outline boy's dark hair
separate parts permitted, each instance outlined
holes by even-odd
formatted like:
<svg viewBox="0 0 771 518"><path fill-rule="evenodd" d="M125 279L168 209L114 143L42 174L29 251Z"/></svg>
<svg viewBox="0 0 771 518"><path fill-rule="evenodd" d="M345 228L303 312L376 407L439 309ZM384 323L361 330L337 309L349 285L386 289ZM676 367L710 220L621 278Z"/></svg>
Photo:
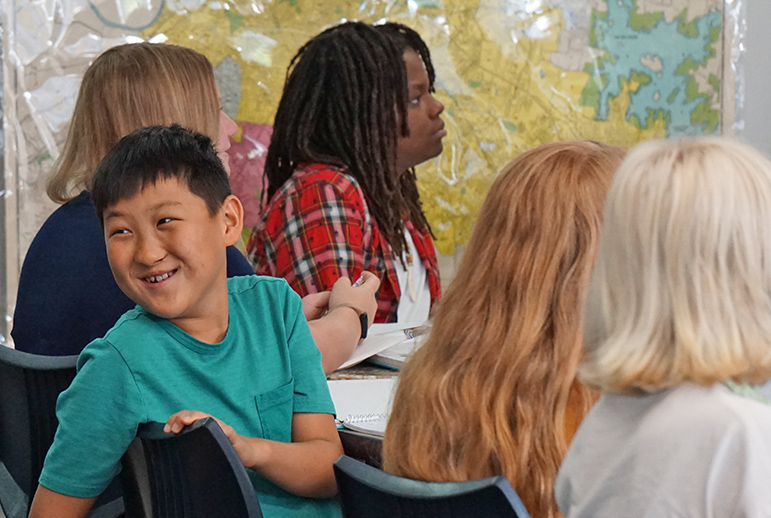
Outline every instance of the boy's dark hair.
<svg viewBox="0 0 771 518"><path fill-rule="evenodd" d="M415 188L405 189L404 182L414 184L414 173L403 174L395 166L397 138L409 135L407 116L408 88L402 49L382 31L361 22L347 22L326 30L306 43L293 58L287 70L287 79L276 115L265 167L267 182L267 199L271 198L292 175L298 164L305 162L326 164L339 167L355 178L364 192L368 206L382 234L398 258L406 247L402 218L406 216L420 229L428 228Z"/></svg>
<svg viewBox="0 0 771 518"><path fill-rule="evenodd" d="M215 150L209 137L183 128L176 124L169 127L161 126L151 126L139 129L122 138L108 153L98 165L91 182L90 193L100 224L103 224L103 213L118 202L132 197L141 189L162 179L176 178L186 183L190 191L205 202L210 215L216 215L225 199L231 192L228 176Z"/></svg>

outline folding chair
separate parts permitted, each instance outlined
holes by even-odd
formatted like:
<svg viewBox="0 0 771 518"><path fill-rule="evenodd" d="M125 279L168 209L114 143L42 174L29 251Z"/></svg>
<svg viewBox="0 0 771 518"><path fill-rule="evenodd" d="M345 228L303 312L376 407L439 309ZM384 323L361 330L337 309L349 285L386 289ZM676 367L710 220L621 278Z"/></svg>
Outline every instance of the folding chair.
<svg viewBox="0 0 771 518"><path fill-rule="evenodd" d="M176 435L163 433L163 423L148 423L140 426L135 439L122 459L123 468L121 476L127 518L207 518L217 516L233 518L262 518L257 496L246 471L231 444L214 419L207 418L195 422Z"/></svg>
<svg viewBox="0 0 771 518"><path fill-rule="evenodd" d="M52 443L58 424L55 413L56 402L60 393L69 386L76 373L77 356L50 357L30 354L0 345L0 505L4 514L9 518L26 518L35 492L46 455ZM112 517L122 515L123 509L119 488L115 483L98 500L89 517Z"/></svg>
<svg viewBox="0 0 771 518"><path fill-rule="evenodd" d="M341 456L333 465L339 489L343 518L530 518L529 514L508 480L502 476L459 482L429 482L412 480L385 473L378 469L346 456Z"/></svg>

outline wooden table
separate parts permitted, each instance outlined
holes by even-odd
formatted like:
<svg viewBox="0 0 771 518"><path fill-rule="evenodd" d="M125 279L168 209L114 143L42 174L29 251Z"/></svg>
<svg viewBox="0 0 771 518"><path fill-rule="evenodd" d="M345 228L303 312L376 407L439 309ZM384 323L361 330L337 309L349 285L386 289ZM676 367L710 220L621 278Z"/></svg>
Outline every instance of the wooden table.
<svg viewBox="0 0 771 518"><path fill-rule="evenodd" d="M382 469L382 438L345 429L339 429L339 435L346 455L361 461L377 468Z"/></svg>
<svg viewBox="0 0 771 518"><path fill-rule="evenodd" d="M392 369L371 364L366 362L362 363L349 368L335 371L328 375L326 379L331 380L361 379L382 378L388 378L398 376L399 371Z"/></svg>

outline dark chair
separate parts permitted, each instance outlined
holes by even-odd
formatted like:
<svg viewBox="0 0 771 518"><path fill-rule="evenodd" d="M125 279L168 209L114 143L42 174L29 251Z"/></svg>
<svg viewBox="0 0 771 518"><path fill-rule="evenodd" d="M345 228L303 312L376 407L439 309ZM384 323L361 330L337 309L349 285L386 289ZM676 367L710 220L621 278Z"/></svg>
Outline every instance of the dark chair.
<svg viewBox="0 0 771 518"><path fill-rule="evenodd" d="M506 478L502 476L459 482L429 482L412 480L389 474L346 456L342 456L333 464L344 518L487 518L529 518L529 514L515 491Z"/></svg>
<svg viewBox="0 0 771 518"><path fill-rule="evenodd" d="M207 418L195 422L176 435L163 433L163 423L148 423L140 426L136 437L122 459L123 468L121 476L127 518L208 518L218 516L233 518L262 518L257 496L246 471L231 444L214 419Z"/></svg>
<svg viewBox="0 0 771 518"><path fill-rule="evenodd" d="M0 345L0 504L7 518L26 517L37 486L45 457L52 443L58 424L55 413L56 402L60 393L70 385L76 373L77 356L50 357L30 354ZM110 488L98 501L90 516L119 516L123 509L117 485Z"/></svg>

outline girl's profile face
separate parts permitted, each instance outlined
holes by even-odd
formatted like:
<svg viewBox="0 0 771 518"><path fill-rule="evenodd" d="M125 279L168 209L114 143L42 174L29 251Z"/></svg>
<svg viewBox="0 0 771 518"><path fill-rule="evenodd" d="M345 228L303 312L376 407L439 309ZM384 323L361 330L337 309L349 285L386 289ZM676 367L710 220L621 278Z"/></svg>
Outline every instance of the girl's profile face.
<svg viewBox="0 0 771 518"><path fill-rule="evenodd" d="M223 110L221 106L221 95L218 88L217 90L218 99L220 103L219 130L218 141L216 144L216 149L219 157L222 162L226 172L230 176L229 157L226 152L231 147L230 137L234 135L238 130L238 126Z"/></svg>
<svg viewBox="0 0 771 518"><path fill-rule="evenodd" d="M397 171L402 172L440 154L443 148L442 139L447 133L440 115L445 108L433 95L429 90L430 86L428 75L421 57L412 49L408 48L403 55L406 70L409 93L407 111L408 116L409 136L398 138L396 162Z"/></svg>

